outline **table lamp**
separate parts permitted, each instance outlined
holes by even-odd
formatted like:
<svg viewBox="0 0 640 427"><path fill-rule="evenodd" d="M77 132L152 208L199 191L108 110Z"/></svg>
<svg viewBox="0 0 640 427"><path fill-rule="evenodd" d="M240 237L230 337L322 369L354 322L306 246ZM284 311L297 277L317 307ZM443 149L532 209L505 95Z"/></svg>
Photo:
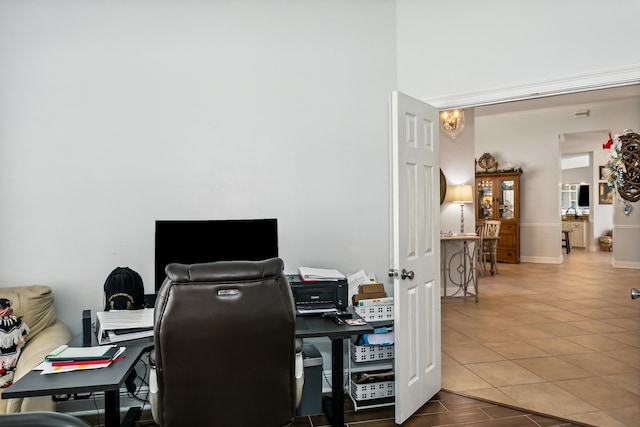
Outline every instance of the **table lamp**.
<svg viewBox="0 0 640 427"><path fill-rule="evenodd" d="M460 225L460 233L464 234L464 203L473 203L473 191L471 185L458 185L453 187L452 199L454 203L459 203L461 208Z"/></svg>

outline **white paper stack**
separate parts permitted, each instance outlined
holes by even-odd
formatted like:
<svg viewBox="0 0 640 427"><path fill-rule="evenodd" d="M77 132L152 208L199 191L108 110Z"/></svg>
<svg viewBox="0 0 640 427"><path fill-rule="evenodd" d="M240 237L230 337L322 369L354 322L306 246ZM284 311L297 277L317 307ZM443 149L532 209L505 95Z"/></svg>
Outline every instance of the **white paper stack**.
<svg viewBox="0 0 640 427"><path fill-rule="evenodd" d="M135 339L153 337L154 315L154 308L146 308L137 310L114 310L101 312L97 312L97 319L96 317L99 344L105 344L131 340Z"/></svg>
<svg viewBox="0 0 640 427"><path fill-rule="evenodd" d="M337 281L346 278L342 273L335 269L309 268L311 267L299 267L298 269L300 278L304 281Z"/></svg>

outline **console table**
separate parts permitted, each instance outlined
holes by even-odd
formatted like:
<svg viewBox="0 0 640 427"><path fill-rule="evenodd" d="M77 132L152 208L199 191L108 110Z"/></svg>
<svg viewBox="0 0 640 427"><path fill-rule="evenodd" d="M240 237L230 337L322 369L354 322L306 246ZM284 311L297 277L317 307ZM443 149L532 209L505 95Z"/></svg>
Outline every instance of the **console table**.
<svg viewBox="0 0 640 427"><path fill-rule="evenodd" d="M442 262L441 270L444 293L443 298L452 297L457 295L462 290L465 296L471 296L475 297L475 301L478 302L478 294L477 271L475 267L477 248L480 237L474 234L472 235L463 235L441 236L441 250L442 254L441 258ZM451 295L447 295L447 278L451 284L458 286L458 290ZM448 246L452 246L453 242L459 246L448 257L447 250ZM459 278L455 278L451 275L453 270L459 274ZM469 292L469 285L473 285L474 293Z"/></svg>
<svg viewBox="0 0 640 427"><path fill-rule="evenodd" d="M126 345L125 358L119 360L104 368L41 375L41 371L33 370L4 390L2 394L2 399L65 394L72 394L98 392L103 391L105 395L105 427L120 427L120 388L144 352L148 350L149 345ZM130 408L122 423L122 426L132 426L141 411L140 407Z"/></svg>

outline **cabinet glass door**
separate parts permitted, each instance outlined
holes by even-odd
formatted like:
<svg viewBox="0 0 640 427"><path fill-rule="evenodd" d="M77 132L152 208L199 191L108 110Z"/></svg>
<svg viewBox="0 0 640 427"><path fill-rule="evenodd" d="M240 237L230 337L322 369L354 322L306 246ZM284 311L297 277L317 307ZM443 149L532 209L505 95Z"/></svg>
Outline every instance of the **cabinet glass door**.
<svg viewBox="0 0 640 427"><path fill-rule="evenodd" d="M498 219L513 219L515 214L515 184L514 180L499 180L498 185L498 210L499 212Z"/></svg>
<svg viewBox="0 0 640 427"><path fill-rule="evenodd" d="M492 180L480 180L478 183L478 196L477 200L478 212L477 217L483 219L493 219L493 185Z"/></svg>

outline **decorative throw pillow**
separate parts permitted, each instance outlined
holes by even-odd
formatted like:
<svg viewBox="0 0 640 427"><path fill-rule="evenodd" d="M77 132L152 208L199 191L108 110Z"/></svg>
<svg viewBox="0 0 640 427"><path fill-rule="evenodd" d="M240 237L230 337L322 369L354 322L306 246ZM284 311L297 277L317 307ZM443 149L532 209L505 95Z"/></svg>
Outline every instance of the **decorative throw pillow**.
<svg viewBox="0 0 640 427"><path fill-rule="evenodd" d="M5 388L12 384L16 365L27 334L29 333L29 328L23 320L12 315L13 311L10 300L4 298L0 298L0 388Z"/></svg>

